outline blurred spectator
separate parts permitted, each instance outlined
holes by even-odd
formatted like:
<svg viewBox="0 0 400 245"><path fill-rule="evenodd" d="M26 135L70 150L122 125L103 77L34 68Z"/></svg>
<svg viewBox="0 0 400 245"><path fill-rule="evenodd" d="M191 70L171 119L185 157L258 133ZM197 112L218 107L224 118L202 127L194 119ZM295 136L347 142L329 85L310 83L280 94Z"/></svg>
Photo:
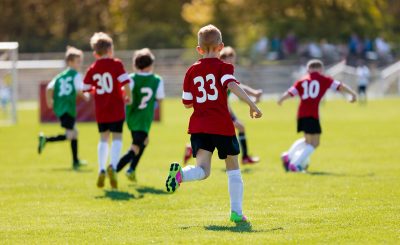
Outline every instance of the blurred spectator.
<svg viewBox="0 0 400 245"><path fill-rule="evenodd" d="M275 36L271 41L271 51L268 55L268 59L273 60L281 59L283 58L282 47L282 43L280 38L278 37L280 36Z"/></svg>
<svg viewBox="0 0 400 245"><path fill-rule="evenodd" d="M309 57L314 58L322 58L322 53L321 48L316 44L317 43L313 41L308 44L308 48L307 49Z"/></svg>
<svg viewBox="0 0 400 245"><path fill-rule="evenodd" d="M289 55L296 54L297 52L297 45L298 47L297 39L295 33L291 31L292 32L289 32L283 42L284 50L285 55Z"/></svg>
<svg viewBox="0 0 400 245"><path fill-rule="evenodd" d="M358 90L359 100L361 104L362 104L366 103L367 97L367 88L369 83L370 77L370 71L368 67L365 64L363 60L359 60L358 63L356 70L357 77L358 83Z"/></svg>
<svg viewBox="0 0 400 245"><path fill-rule="evenodd" d="M392 62L393 59L391 55L391 48L389 44L381 37L380 36L375 39L375 45L377 54L379 58L385 64Z"/></svg>
<svg viewBox="0 0 400 245"><path fill-rule="evenodd" d="M350 38L348 46L349 46L349 51L350 55L358 56L362 55L363 49L363 44L360 40L357 34L353 33Z"/></svg>
<svg viewBox="0 0 400 245"><path fill-rule="evenodd" d="M269 41L267 37L265 36L263 36L254 44L251 55L253 63L257 63L260 59L265 59L266 55L267 57L268 49L268 43Z"/></svg>
<svg viewBox="0 0 400 245"><path fill-rule="evenodd" d="M320 47L322 52L323 57L325 58L328 63L330 63L336 61L340 59L340 56L338 52L336 47L325 39L321 39L320 43Z"/></svg>

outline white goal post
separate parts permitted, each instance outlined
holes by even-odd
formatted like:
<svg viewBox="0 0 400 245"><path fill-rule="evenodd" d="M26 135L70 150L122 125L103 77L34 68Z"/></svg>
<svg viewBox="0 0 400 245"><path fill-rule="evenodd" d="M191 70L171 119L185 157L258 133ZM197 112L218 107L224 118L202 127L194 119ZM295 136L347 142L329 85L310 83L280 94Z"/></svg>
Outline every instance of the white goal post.
<svg viewBox="0 0 400 245"><path fill-rule="evenodd" d="M1 112L3 114L0 118L0 124L13 124L17 123L17 112L18 90L18 73L17 69L18 53L18 49L19 45L18 42L0 42L0 71L6 71L5 74L0 77L1 82L0 87L0 98L2 106L2 110L6 110ZM11 106L9 113L7 107L7 106L8 102ZM7 75L11 81L5 81Z"/></svg>

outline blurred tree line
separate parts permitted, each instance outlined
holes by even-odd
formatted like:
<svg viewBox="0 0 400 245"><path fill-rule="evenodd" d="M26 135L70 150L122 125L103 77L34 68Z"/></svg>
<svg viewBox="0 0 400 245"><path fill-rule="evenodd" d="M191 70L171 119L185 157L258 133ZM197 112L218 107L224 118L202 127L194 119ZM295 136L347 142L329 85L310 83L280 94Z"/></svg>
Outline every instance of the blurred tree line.
<svg viewBox="0 0 400 245"><path fill-rule="evenodd" d="M399 41L400 23L400 1L396 0L67 0L0 0L0 41L20 41L20 52L63 51L67 44L75 45L89 51L89 37L96 31L105 31L113 36L117 49L133 49L146 46L152 48L173 48L192 47L196 45L196 34L199 27L209 23L215 24L222 30L225 43L245 49L249 47L262 36L284 36L290 31L294 32L301 41L316 40L325 38L332 42L346 42L353 32L361 36L373 38L380 35L393 42Z"/></svg>

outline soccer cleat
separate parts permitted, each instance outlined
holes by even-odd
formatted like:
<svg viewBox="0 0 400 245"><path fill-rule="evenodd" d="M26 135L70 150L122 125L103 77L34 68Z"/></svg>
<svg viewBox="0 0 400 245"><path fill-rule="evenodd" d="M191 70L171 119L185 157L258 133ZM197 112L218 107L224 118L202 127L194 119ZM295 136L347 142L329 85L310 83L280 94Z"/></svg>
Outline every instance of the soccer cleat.
<svg viewBox="0 0 400 245"><path fill-rule="evenodd" d="M282 163L285 170L287 173L289 170L289 154L287 152L283 152L285 153L282 153L281 158Z"/></svg>
<svg viewBox="0 0 400 245"><path fill-rule="evenodd" d="M167 192L173 193L174 192L179 188L180 184L182 181L182 170L181 166L177 163L172 163L170 166L170 171L168 177L166 181L166 186Z"/></svg>
<svg viewBox="0 0 400 245"><path fill-rule="evenodd" d="M292 172L300 172L303 170L299 169L301 168L291 163L289 163L288 166L289 171Z"/></svg>
<svg viewBox="0 0 400 245"><path fill-rule="evenodd" d="M245 165L252 165L257 163L261 160L260 159L259 157L246 156L242 158L242 164Z"/></svg>
<svg viewBox="0 0 400 245"><path fill-rule="evenodd" d="M87 166L87 162L84 160L77 160L79 161L74 161L73 164L73 168L76 169L81 168L79 167Z"/></svg>
<svg viewBox="0 0 400 245"><path fill-rule="evenodd" d="M43 133L41 132L39 135L38 151L39 154L41 154L44 148L46 143L46 139Z"/></svg>
<svg viewBox="0 0 400 245"><path fill-rule="evenodd" d="M186 144L184 155L183 165L186 166L191 157L193 152L192 147L188 144L187 146Z"/></svg>
<svg viewBox="0 0 400 245"><path fill-rule="evenodd" d="M107 172L110 180L110 184L112 188L113 189L117 189L118 187L117 175L116 171L112 168L112 165L109 165L108 169L107 167Z"/></svg>
<svg viewBox="0 0 400 245"><path fill-rule="evenodd" d="M246 216L244 215L240 215L233 211L231 212L230 221L237 223L245 222L249 222Z"/></svg>
<svg viewBox="0 0 400 245"><path fill-rule="evenodd" d="M135 171L134 170L130 170L130 168L126 173L126 175L129 181L130 179L130 181L135 183L137 182L136 175Z"/></svg>
<svg viewBox="0 0 400 245"><path fill-rule="evenodd" d="M106 176L105 170L101 170L98 176L97 185L98 188L103 188L104 186L104 184Z"/></svg>

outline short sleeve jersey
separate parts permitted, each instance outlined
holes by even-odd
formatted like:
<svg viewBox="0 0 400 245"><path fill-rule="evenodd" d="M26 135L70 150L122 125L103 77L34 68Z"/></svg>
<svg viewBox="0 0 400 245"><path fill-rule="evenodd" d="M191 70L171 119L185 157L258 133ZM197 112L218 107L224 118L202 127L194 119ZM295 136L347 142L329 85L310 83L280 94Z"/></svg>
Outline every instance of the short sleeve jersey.
<svg viewBox="0 0 400 245"><path fill-rule="evenodd" d="M224 62L217 58L207 58L205 59L201 59L190 67L187 72L184 79L182 100L184 104L193 104L194 111L193 112L190 119L188 132L191 134L200 133L212 134L228 136L235 136L235 130L229 113L227 101L228 94L227 91L227 87L230 82L239 83L233 75L234 73L234 66Z"/></svg>
<svg viewBox="0 0 400 245"><path fill-rule="evenodd" d="M293 96L299 95L301 101L298 110L297 118L311 117L319 120L319 105L321 100L327 91L329 89L338 90L341 85L341 83L328 76L325 76L317 72L313 72L308 74L301 79L295 82L293 86L289 88L288 93Z"/></svg>
<svg viewBox="0 0 400 245"><path fill-rule="evenodd" d="M128 126L131 131L142 131L148 133L152 124L154 116L154 112L156 100L162 99L165 97L163 81L161 77L155 74L151 73L135 73L130 75L132 80L130 84L132 96L132 104L126 107L126 119Z"/></svg>
<svg viewBox="0 0 400 245"><path fill-rule="evenodd" d="M96 119L98 123L108 123L120 121L125 119L125 103L123 97L122 86L130 82L129 76L126 72L121 61L117 59L109 58L103 58L95 61L88 69L84 79L85 90L89 90L93 89L95 93L94 97L96 110Z"/></svg>
<svg viewBox="0 0 400 245"><path fill-rule="evenodd" d="M77 91L82 91L82 75L75 70L71 68L67 68L56 76L48 85L47 88L54 90L53 95L53 110L57 117L61 117L62 115L66 113L73 117L76 117L76 99Z"/></svg>

